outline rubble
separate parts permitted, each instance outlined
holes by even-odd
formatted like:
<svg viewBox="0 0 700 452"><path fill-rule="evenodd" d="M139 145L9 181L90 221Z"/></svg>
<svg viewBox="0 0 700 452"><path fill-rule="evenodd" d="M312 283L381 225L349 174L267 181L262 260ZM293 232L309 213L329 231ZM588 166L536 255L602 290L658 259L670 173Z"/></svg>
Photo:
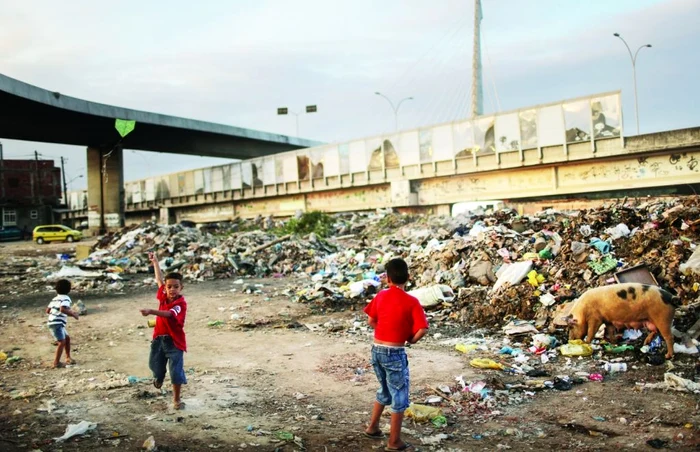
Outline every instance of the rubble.
<svg viewBox="0 0 700 452"><path fill-rule="evenodd" d="M384 263L393 257L402 257L408 261L413 277L407 288L428 295L424 304L431 320L460 327L501 326L514 319L535 321L534 328L554 327L554 313L588 288L614 282L616 273L643 264L658 284L680 296L683 304L676 325L682 332L697 320L696 310L700 280L697 263L700 238L700 225L697 220L700 204L697 197L636 202L613 202L598 208L567 212L549 210L525 217L509 208L486 215L461 216L456 218L398 214L388 211L374 213L330 216L316 212L302 214L285 222L270 218L219 224L200 229L175 225L160 225L148 222L102 237L85 260L13 257L1 276L3 285L11 285L18 280L28 280L35 290L44 290L60 277L70 278L76 291L122 291L129 287L154 284L146 253L155 252L165 272L178 271L190 282L222 278L295 276L288 295L298 301L341 308L369 299L383 286ZM13 287L16 294L24 288Z"/></svg>

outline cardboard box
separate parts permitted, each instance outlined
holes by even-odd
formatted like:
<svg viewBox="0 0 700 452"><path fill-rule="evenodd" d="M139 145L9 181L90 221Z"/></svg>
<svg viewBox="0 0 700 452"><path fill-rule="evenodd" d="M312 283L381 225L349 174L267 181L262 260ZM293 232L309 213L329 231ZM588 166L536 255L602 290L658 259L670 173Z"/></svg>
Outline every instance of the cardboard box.
<svg viewBox="0 0 700 452"><path fill-rule="evenodd" d="M632 282L658 286L658 283L653 275L644 264L643 264L617 272L614 276L617 283L628 283Z"/></svg>
<svg viewBox="0 0 700 452"><path fill-rule="evenodd" d="M81 244L77 244L76 247L75 257L77 260L81 260L85 259L89 256L91 247L91 245Z"/></svg>

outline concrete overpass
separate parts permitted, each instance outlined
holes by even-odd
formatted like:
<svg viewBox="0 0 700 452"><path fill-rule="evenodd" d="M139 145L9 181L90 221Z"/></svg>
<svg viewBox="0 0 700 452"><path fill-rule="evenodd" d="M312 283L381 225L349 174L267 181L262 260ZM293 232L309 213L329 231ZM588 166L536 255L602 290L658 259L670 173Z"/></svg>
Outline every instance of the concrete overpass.
<svg viewBox="0 0 700 452"><path fill-rule="evenodd" d="M449 213L452 203L498 199L515 200L589 196L629 193L672 193L682 186L692 192L700 182L700 128L670 131L640 136L623 137L620 92L608 92L469 119L399 131L388 134L323 145L230 164L127 182L124 201L129 222L159 216L162 222L185 220L206 222L261 215L291 216L296 210L351 211L390 207L403 210Z"/></svg>
<svg viewBox="0 0 700 452"><path fill-rule="evenodd" d="M522 153L522 161L517 153L476 155L467 158L381 169L284 183L225 189L211 184L207 190L186 194L170 193L163 187L176 186L179 179L193 179L195 171L216 170L220 167L161 176L152 181L153 193L148 199L129 198L125 199L127 223L137 223L154 217L163 223L187 220L202 223L268 215L291 216L298 209L303 211L320 210L331 212L358 211L390 207L403 211L449 214L451 205L460 202L502 199L516 205L534 200L591 197L608 194L622 195L669 194L700 192L700 127L624 138L612 138L596 140L594 149L588 142L535 149ZM86 211L77 210L66 216L74 219L85 218ZM127 192L130 186L143 185L145 181L127 182Z"/></svg>
<svg viewBox="0 0 700 452"><path fill-rule="evenodd" d="M119 226L123 218L123 172L122 149L130 149L237 159L247 159L317 145L318 142L242 128L130 109L86 101L36 87L0 74L0 138L83 146L87 146L89 209L100 223L92 226ZM115 119L136 120L135 130L122 139L115 129Z"/></svg>

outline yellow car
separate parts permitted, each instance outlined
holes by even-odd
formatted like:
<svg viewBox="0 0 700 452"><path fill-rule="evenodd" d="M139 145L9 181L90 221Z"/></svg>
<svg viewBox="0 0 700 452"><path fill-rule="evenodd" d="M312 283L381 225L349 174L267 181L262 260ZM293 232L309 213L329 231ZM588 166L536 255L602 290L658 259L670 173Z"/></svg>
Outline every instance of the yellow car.
<svg viewBox="0 0 700 452"><path fill-rule="evenodd" d="M80 240L83 238L82 232L75 230L63 225L44 225L38 226L33 230L33 240L38 244L42 244L51 241L63 241L72 242Z"/></svg>

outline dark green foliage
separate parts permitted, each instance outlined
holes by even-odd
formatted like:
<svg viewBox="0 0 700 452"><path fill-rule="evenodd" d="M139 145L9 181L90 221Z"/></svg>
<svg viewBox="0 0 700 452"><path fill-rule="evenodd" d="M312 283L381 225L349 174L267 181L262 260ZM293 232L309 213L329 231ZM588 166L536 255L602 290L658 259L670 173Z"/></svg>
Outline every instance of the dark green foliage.
<svg viewBox="0 0 700 452"><path fill-rule="evenodd" d="M278 235L294 234L303 235L311 233L315 233L320 237L327 237L333 233L333 227L335 220L330 216L320 211L305 212L299 219L293 218L289 219L284 225L274 231Z"/></svg>

